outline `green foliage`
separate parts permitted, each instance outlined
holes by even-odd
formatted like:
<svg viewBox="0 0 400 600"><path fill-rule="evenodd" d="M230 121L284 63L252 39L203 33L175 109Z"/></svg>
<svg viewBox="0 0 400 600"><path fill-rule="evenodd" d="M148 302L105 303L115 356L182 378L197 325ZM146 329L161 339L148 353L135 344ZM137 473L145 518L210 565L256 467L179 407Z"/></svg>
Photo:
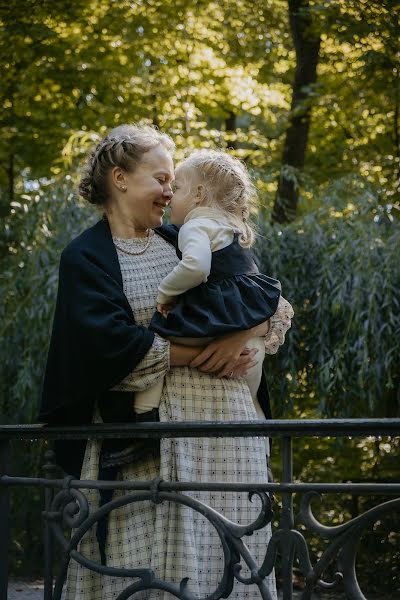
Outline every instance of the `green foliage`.
<svg viewBox="0 0 400 600"><path fill-rule="evenodd" d="M22 194L13 204L12 213L4 222L4 237L8 252L3 261L0 277L0 337L8 342L0 345L0 423L36 422L37 417L37 406L50 335L51 320L55 304L58 259L62 248L76 235L93 221L94 211L88 211L74 199L70 176L58 182L53 181L31 193Z"/></svg>
<svg viewBox="0 0 400 600"><path fill-rule="evenodd" d="M274 415L291 415L295 407L298 411L336 417L399 416L400 402L398 395L400 376L400 320L398 312L400 301L400 264L398 258L400 243L400 232L396 210L389 206L382 206L374 190L360 179L346 178L336 181L325 189L318 202L324 205L311 214L307 214L293 224L285 227L261 223L262 237L259 242L259 254L263 270L282 280L283 294L294 305L295 317L286 344L277 357L267 358L276 402Z"/></svg>
<svg viewBox="0 0 400 600"><path fill-rule="evenodd" d="M318 79L316 89L317 105L313 113L313 121L308 150L308 164L314 178L322 182L329 177L337 178L350 173L358 173L370 181L381 186L387 198L399 202L400 136L399 108L400 98L400 59L399 48L400 26L400 4L395 0L374 1L354 0L317 0L313 0L322 38Z"/></svg>
<svg viewBox="0 0 400 600"><path fill-rule="evenodd" d="M47 177L61 172L60 155L71 135L91 130L100 133L117 124L145 118L176 136L179 148L213 144L224 146L235 143L240 156L264 169L279 170L291 99L291 87L296 67L288 20L287 4L284 0L223 2L177 0L160 3L156 0L128 4L98 0L56 3L28 1L26 10L20 10L20 3L12 0L0 8L0 65L3 75L0 91L2 138L0 145L0 209L5 215L10 210L8 188L21 192L25 178ZM322 41L317 83L312 91L314 109L307 153L306 172L321 184L344 174L355 173L382 187L391 201L398 200L400 152L399 116L400 112L399 17L398 3L388 0L378 2L310 0L309 4L320 32ZM227 122L234 116L234 127L230 131Z"/></svg>

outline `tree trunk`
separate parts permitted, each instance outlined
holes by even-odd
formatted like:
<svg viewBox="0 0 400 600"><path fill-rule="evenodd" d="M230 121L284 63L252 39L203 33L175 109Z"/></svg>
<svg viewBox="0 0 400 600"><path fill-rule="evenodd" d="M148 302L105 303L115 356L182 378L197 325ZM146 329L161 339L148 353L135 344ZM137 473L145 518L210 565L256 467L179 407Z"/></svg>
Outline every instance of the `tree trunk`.
<svg viewBox="0 0 400 600"><path fill-rule="evenodd" d="M8 163L5 169L7 174L7 194L4 195L3 200L0 200L0 217L6 217L10 212L11 208L11 204L14 200L15 194L14 187L15 189L15 183L14 154L10 153Z"/></svg>
<svg viewBox="0 0 400 600"><path fill-rule="evenodd" d="M9 158L8 173L8 191L9 203L13 202L14 200L14 155L10 154Z"/></svg>
<svg viewBox="0 0 400 600"><path fill-rule="evenodd" d="M315 83L317 79L317 68L320 43L320 35L315 33L311 28L312 21L308 0L288 0L290 26L296 54L296 66L293 87L291 109L284 147L280 177L272 215L273 222L289 222L295 219L298 200L298 187L296 169L301 170L304 165L311 115L311 99L309 86Z"/></svg>
<svg viewBox="0 0 400 600"><path fill-rule="evenodd" d="M395 90L394 122L393 120L394 136L395 156L397 160L397 167L395 171L395 187L397 192L400 192L400 130L399 126L400 110L400 75L397 71Z"/></svg>
<svg viewBox="0 0 400 600"><path fill-rule="evenodd" d="M158 109L157 102L157 98L156 94L152 94L151 97L152 105L151 103L152 111L152 123L157 129L160 126Z"/></svg>
<svg viewBox="0 0 400 600"><path fill-rule="evenodd" d="M228 116L225 120L225 127L226 133L234 133L236 136L236 117L235 113L231 112L230 112ZM237 142L236 137L235 139L231 141L227 140L227 147L230 148L236 149L237 147Z"/></svg>

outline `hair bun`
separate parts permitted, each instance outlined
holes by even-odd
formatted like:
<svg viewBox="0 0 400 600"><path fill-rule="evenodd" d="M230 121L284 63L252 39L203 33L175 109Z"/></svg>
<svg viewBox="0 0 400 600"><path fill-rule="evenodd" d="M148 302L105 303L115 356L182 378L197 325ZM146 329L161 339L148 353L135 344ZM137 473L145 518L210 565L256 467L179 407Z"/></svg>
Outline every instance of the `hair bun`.
<svg viewBox="0 0 400 600"><path fill-rule="evenodd" d="M80 181L78 189L79 193L83 198L91 203L92 189L92 179L89 175L85 175Z"/></svg>

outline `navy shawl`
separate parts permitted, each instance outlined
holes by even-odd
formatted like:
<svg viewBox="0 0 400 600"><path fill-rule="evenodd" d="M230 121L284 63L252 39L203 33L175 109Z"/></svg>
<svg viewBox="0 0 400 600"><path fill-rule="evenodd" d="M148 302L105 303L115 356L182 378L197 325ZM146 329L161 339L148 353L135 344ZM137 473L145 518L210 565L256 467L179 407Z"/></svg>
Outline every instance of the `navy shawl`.
<svg viewBox="0 0 400 600"><path fill-rule="evenodd" d="M74 425L91 423L96 400L104 422L124 422L132 420L134 393L114 392L108 391L127 376L143 358L153 344L154 334L145 327L137 325L129 303L124 293L120 268L108 221L104 218L68 244L61 254L57 299L51 338L42 390L39 420L49 425ZM85 446L84 440L81 444L74 442L59 442L55 446L58 463L68 472L78 473ZM156 229L157 233L173 244L177 238L177 228L168 225Z"/></svg>
<svg viewBox="0 0 400 600"><path fill-rule="evenodd" d="M154 334L145 327L136 324L131 308L123 290L122 276L108 221L104 218L68 244L61 254L57 300L42 392L39 420L49 425L82 425L91 423L95 404L97 401L103 421L116 423L133 421L134 393L112 392L111 388L127 376L145 356L153 342ZM58 463L69 473L79 475L86 443L60 441L55 446ZM271 418L268 393L264 376L259 391L259 400L267 418ZM175 244L178 230L175 226L166 225L154 230L170 243Z"/></svg>

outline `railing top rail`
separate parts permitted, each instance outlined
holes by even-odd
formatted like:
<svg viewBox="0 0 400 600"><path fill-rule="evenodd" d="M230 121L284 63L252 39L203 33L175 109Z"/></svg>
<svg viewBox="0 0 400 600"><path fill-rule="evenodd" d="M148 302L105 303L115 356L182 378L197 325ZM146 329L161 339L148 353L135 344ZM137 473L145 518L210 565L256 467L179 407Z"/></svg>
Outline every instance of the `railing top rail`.
<svg viewBox="0 0 400 600"><path fill-rule="evenodd" d="M104 424L96 424L76 426L47 426L38 424L28 425L21 424L11 425L0 425L0 440L23 439L86 439L123 438L138 437L142 438L191 437L250 437L260 435L272 437L335 437L400 436L400 419L386 419L335 419L247 421L201 421L134 423Z"/></svg>

